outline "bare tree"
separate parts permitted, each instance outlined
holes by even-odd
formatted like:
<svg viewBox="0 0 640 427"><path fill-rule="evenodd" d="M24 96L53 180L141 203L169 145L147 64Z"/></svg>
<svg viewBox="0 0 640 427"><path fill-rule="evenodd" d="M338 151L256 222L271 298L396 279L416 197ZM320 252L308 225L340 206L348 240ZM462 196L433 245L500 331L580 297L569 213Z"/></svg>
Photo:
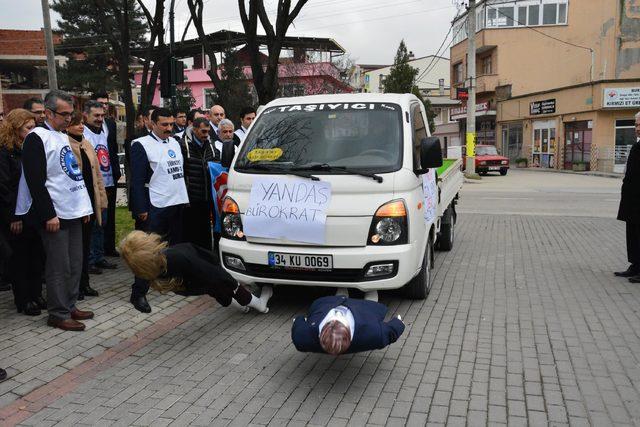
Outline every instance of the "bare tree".
<svg viewBox="0 0 640 427"><path fill-rule="evenodd" d="M163 18L165 9L164 4L164 0L156 0L154 14L153 16L142 0L136 0L145 17L150 31L150 38L145 53L141 84L141 103L140 107L143 108L152 104L161 63L161 55L163 51L164 43L164 27ZM154 47L158 41L158 50Z"/></svg>
<svg viewBox="0 0 640 427"><path fill-rule="evenodd" d="M278 66L283 44L287 31L308 0L298 0L293 8L291 0L278 0L277 13L274 28L265 9L264 0L237 0L247 41L247 47L251 64L254 84L260 104L264 105L276 97L278 89ZM259 50L260 46L257 39L258 19L266 33L268 56L266 68L262 62ZM246 5L248 1L248 11Z"/></svg>
<svg viewBox="0 0 640 427"><path fill-rule="evenodd" d="M204 0L187 0L187 4L190 12L191 21L196 29L199 38L202 44L204 51L209 58L210 66L207 70L207 73L216 89L218 93L222 83L219 75L218 74L218 64L215 49L208 39L203 26L203 10ZM225 99L219 98L221 103L224 103Z"/></svg>

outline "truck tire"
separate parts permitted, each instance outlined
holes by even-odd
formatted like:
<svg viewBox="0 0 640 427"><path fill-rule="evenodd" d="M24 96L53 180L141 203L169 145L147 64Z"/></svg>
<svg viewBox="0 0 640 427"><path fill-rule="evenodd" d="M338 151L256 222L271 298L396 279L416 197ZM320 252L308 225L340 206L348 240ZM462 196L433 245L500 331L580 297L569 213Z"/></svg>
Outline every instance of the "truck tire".
<svg viewBox="0 0 640 427"><path fill-rule="evenodd" d="M432 273L433 265L432 261L433 255L433 244L431 236L428 241L422 263L420 273L404 286L403 290L406 297L412 299L424 299L429 295L432 285Z"/></svg>
<svg viewBox="0 0 640 427"><path fill-rule="evenodd" d="M507 168L504 168L500 169L500 175L502 176L506 176L508 172L508 169Z"/></svg>
<svg viewBox="0 0 640 427"><path fill-rule="evenodd" d="M442 224L440 234L438 238L438 249L442 251L449 251L453 248L455 236L455 226L456 218L452 211L451 206L448 210L451 216L450 220L448 224Z"/></svg>

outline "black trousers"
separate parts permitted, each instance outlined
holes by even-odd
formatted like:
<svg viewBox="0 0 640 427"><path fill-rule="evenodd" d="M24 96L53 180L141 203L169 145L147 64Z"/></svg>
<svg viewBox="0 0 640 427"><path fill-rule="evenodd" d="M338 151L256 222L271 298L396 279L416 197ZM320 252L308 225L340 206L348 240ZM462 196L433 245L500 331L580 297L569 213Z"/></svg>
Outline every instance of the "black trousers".
<svg viewBox="0 0 640 427"><path fill-rule="evenodd" d="M21 234L11 236L10 241L12 252L11 260L8 265L8 277L13 286L14 300L17 307L23 307L28 301L33 301L42 294L42 273L44 269L45 258L43 245L39 232L34 228L23 223L23 230Z"/></svg>
<svg viewBox="0 0 640 427"><path fill-rule="evenodd" d="M82 224L82 269L79 289L85 289L90 285L89 278L88 268L89 266L89 256L91 245L91 239L93 226L96 218L92 215L90 221Z"/></svg>
<svg viewBox="0 0 640 427"><path fill-rule="evenodd" d="M631 264L637 268L640 268L640 223L636 223L626 222L626 240L627 248L628 260Z"/></svg>
<svg viewBox="0 0 640 427"><path fill-rule="evenodd" d="M189 206L184 208L183 217L183 241L191 243L210 251L212 250L211 212L210 202L191 202Z"/></svg>
<svg viewBox="0 0 640 427"><path fill-rule="evenodd" d="M116 208L117 188L115 185L112 187L106 187L106 193L108 202L107 213L107 221L106 226L103 227L104 233L104 248L105 254L111 254L116 252L115 231L115 216Z"/></svg>
<svg viewBox="0 0 640 427"><path fill-rule="evenodd" d="M149 211L147 220L141 224L143 231L150 233L156 233L162 236L168 242L170 246L182 242L183 218L184 205L177 205L164 208L156 208L152 206ZM132 297L143 296L147 294L149 287L149 282L136 276L132 288Z"/></svg>

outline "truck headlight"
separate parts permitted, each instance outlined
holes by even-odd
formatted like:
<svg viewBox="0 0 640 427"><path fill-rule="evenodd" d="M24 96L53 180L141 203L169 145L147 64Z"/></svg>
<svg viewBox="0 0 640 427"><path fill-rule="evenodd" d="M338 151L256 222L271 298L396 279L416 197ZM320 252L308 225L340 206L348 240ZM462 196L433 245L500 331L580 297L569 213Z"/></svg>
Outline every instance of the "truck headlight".
<svg viewBox="0 0 640 427"><path fill-rule="evenodd" d="M221 229L223 237L235 240L246 240L243 231L241 218L239 208L236 202L229 197L224 199L223 204L221 220Z"/></svg>
<svg viewBox="0 0 640 427"><path fill-rule="evenodd" d="M385 245L391 245L406 244L408 241L408 226L406 208L404 200L394 200L383 205L376 211L371 224L367 244L380 246Z"/></svg>
<svg viewBox="0 0 640 427"><path fill-rule="evenodd" d="M482 161L481 160L480 165L485 165L488 163L486 161Z"/></svg>
<svg viewBox="0 0 640 427"><path fill-rule="evenodd" d="M501 162L502 165L507 165L508 163L508 161L506 160L504 160L502 161Z"/></svg>

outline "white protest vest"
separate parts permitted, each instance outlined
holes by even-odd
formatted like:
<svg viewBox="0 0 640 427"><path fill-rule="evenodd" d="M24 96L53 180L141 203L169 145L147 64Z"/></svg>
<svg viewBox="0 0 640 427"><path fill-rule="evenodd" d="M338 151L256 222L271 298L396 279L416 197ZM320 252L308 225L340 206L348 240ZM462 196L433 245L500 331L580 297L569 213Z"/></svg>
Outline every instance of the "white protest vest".
<svg viewBox="0 0 640 427"><path fill-rule="evenodd" d="M82 176L82 172L69 144L67 134L37 127L30 131L37 134L41 139L43 143L47 167L46 173L47 177L45 184L53 203L56 214L60 219L76 219L93 213L91 202ZM17 200L16 215L25 215L32 206L32 199L23 172L20 180Z"/></svg>
<svg viewBox="0 0 640 427"><path fill-rule="evenodd" d="M184 178L184 166L183 159L180 147L178 143L174 138L170 137L164 142L152 135L148 135L133 141L141 144L145 151L151 168L153 172L149 184L149 191L150 201L153 206L157 208L162 208L176 205L189 203L188 195Z"/></svg>
<svg viewBox="0 0 640 427"><path fill-rule="evenodd" d="M106 126L103 126L103 130L101 133L97 134L92 131L85 125L83 134L85 139L87 139L92 145L96 153L99 165L100 171L102 175L105 188L115 186L113 176L112 167L110 163L110 158L107 139L107 134L105 131Z"/></svg>

